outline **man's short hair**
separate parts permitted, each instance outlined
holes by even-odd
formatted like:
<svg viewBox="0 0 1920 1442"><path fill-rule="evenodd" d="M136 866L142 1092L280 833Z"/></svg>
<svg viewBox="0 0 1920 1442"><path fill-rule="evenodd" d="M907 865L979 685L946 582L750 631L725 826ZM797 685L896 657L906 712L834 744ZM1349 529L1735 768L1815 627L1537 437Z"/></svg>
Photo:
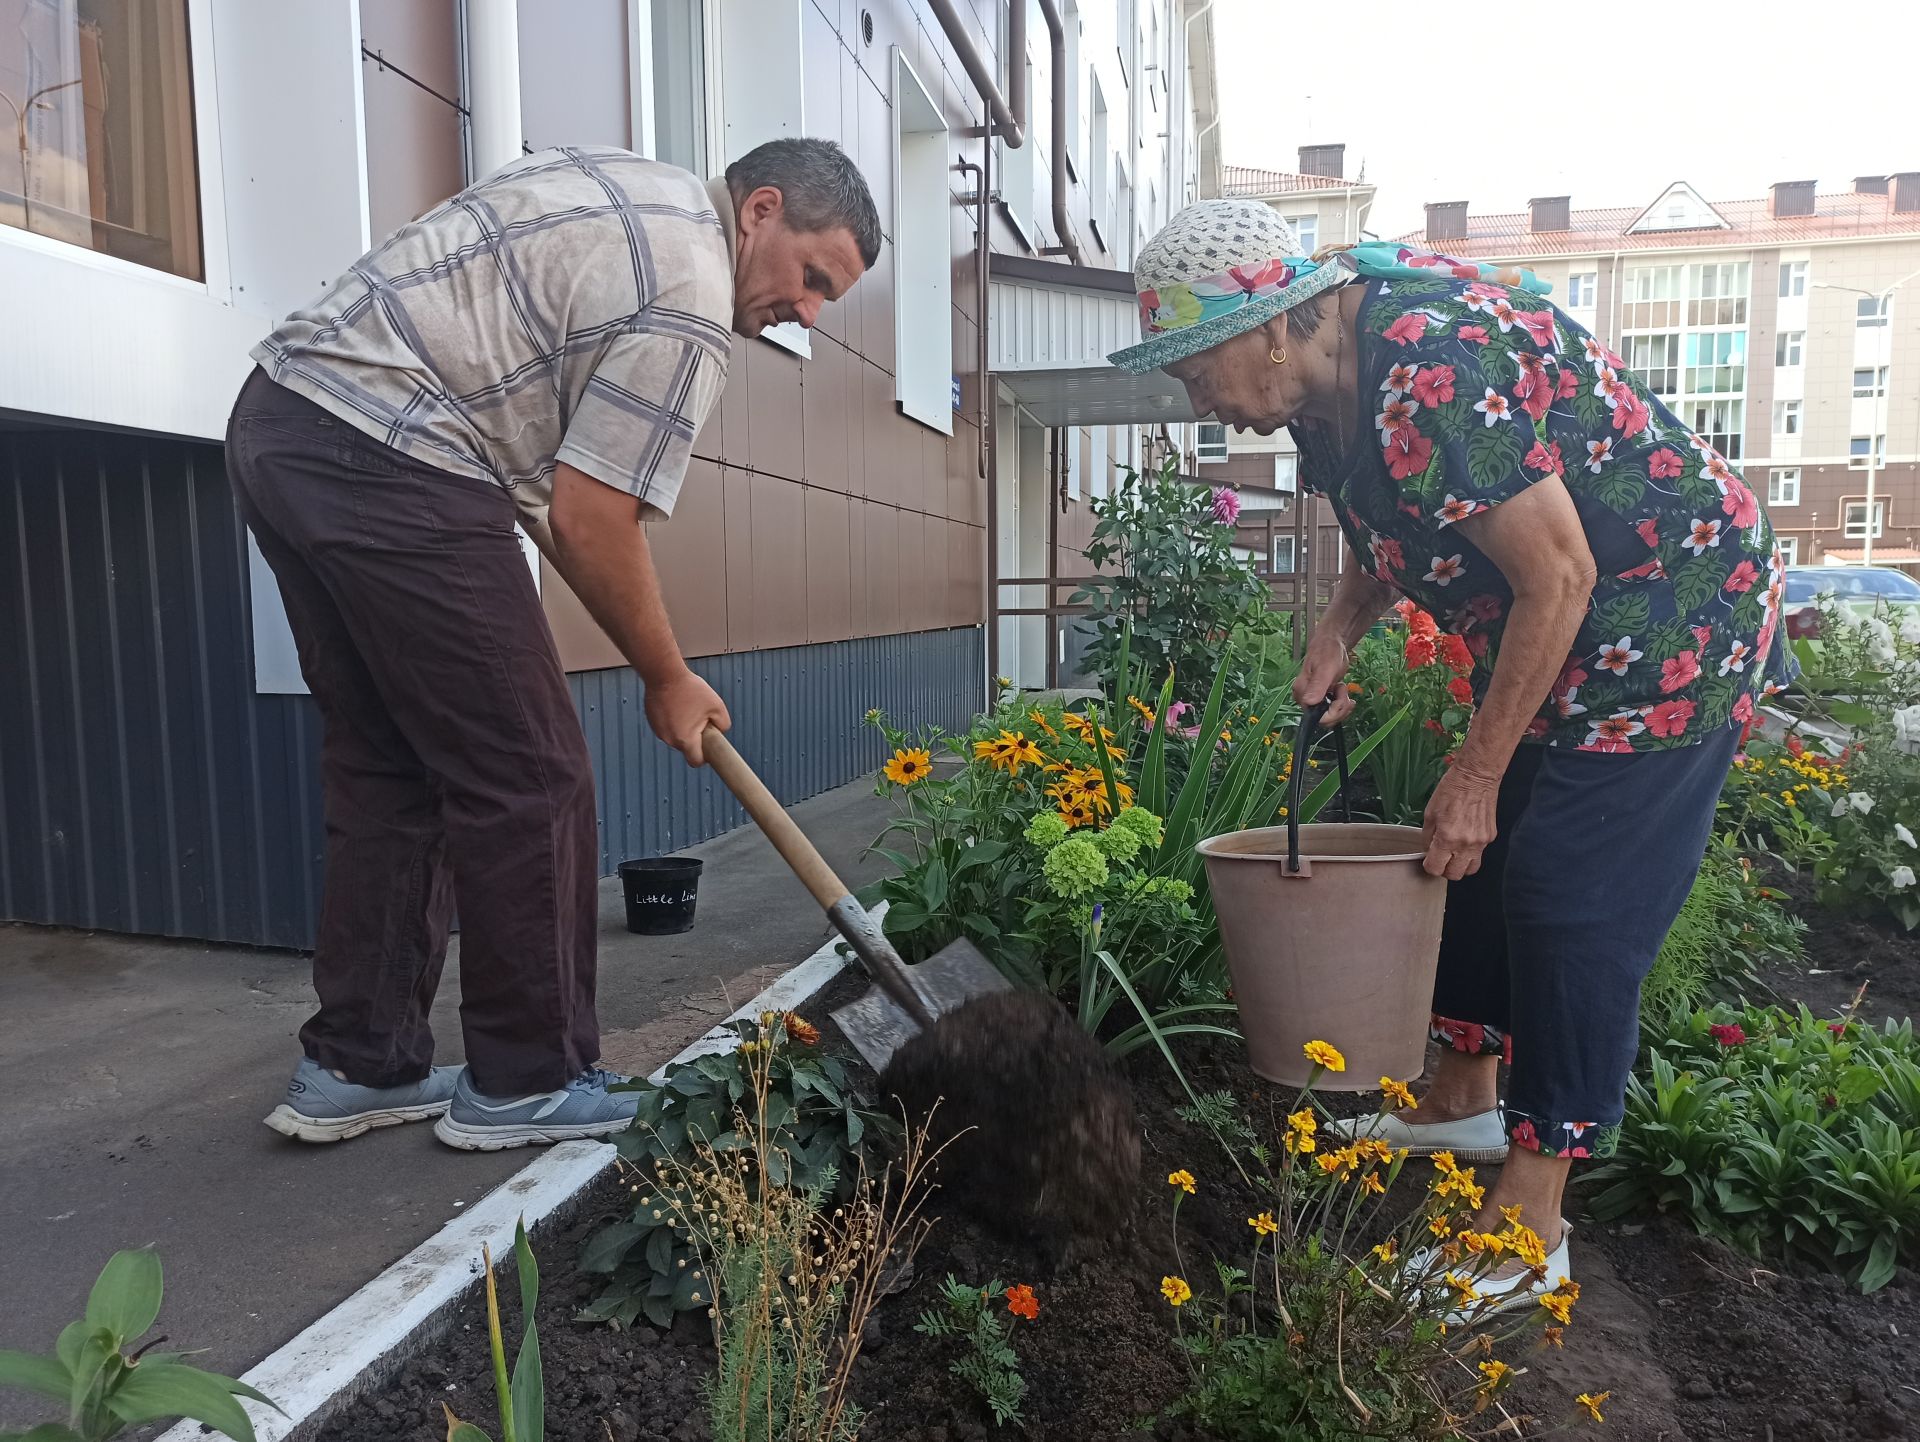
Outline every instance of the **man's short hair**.
<svg viewBox="0 0 1920 1442"><path fill-rule="evenodd" d="M736 207L758 188L773 187L782 192L785 224L798 231L816 233L843 227L851 232L867 269L877 262L882 238L879 218L867 184L854 162L834 141L816 138L782 138L760 145L727 167L725 178Z"/></svg>

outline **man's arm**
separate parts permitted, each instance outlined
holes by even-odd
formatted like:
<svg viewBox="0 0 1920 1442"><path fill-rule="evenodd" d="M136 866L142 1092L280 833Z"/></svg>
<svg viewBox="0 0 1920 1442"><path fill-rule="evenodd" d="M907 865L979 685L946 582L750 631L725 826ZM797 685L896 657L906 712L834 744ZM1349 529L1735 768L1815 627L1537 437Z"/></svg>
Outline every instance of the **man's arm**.
<svg viewBox="0 0 1920 1442"><path fill-rule="evenodd" d="M636 498L561 461L556 470L547 536L534 535L541 549L640 676L645 686L645 710L651 728L662 741L684 753L694 767L704 764L701 740L709 723L724 732L731 726L727 709L716 692L687 666L672 631Z"/></svg>
<svg viewBox="0 0 1920 1442"><path fill-rule="evenodd" d="M1460 527L1507 579L1514 593L1491 680L1462 745L1426 810L1427 872L1456 880L1478 871L1482 853L1495 834L1495 804L1500 783L1515 750L1560 673L1590 602L1596 572L1579 515L1561 479L1549 475L1501 504L1458 523Z"/></svg>
<svg viewBox="0 0 1920 1442"><path fill-rule="evenodd" d="M1324 720L1329 726L1345 719L1354 710L1354 700L1339 684L1344 677L1351 652L1393 600L1392 587L1367 575L1356 559L1342 570L1328 605L1315 628L1292 687L1295 701L1306 708L1332 696Z"/></svg>

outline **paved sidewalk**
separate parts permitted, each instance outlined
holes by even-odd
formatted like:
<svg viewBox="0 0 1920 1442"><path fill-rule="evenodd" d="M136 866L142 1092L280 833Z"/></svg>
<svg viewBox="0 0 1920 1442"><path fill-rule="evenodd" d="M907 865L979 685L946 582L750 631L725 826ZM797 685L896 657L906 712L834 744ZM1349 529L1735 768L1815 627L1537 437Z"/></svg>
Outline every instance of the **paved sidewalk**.
<svg viewBox="0 0 1920 1442"><path fill-rule="evenodd" d="M156 1244L167 1269L161 1325L174 1347L208 1347L199 1363L237 1376L527 1163L534 1151L468 1155L437 1144L424 1124L376 1131L348 1143L317 1147L288 1142L261 1126L298 1055L296 1032L313 1007L304 957L283 953L21 927L0 927L0 1208L10 1259L0 1274L0 1346L47 1352L60 1327L78 1315L97 1269L117 1247ZM818 946L829 931L811 899L751 827L691 850L706 859L696 929L674 938L629 935L617 882L603 882L599 1004L606 1061L629 1071L651 1070ZM793 813L851 885L880 870L857 857L884 824L885 804L861 781L798 806ZM433 1015L441 1062L459 1061L457 937ZM28 1420L26 1398L0 1392L0 1428Z"/></svg>

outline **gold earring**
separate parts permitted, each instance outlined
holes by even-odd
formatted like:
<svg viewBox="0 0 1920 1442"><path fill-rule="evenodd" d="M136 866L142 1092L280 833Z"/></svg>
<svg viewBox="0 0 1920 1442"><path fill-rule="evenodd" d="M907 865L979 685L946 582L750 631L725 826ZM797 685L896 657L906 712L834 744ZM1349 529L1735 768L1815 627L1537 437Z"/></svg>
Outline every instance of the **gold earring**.
<svg viewBox="0 0 1920 1442"><path fill-rule="evenodd" d="M1271 364L1284 365L1287 361L1287 349L1283 346L1276 350L1270 347L1269 356Z"/></svg>

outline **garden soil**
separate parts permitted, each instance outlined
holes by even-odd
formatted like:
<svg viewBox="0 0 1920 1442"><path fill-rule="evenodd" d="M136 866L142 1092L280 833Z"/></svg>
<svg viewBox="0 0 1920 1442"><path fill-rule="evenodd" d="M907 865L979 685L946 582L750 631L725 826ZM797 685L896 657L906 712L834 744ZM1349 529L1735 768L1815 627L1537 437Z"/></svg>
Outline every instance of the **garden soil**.
<svg viewBox="0 0 1920 1442"><path fill-rule="evenodd" d="M1255 1201L1209 1133L1178 1118L1174 1085L1157 1057L1141 1055L1129 1065L1143 1128L1143 1166L1131 1216L1106 1251L1053 1266L1041 1238L1008 1236L959 1215L945 1215L920 1252L910 1287L883 1303L857 1365L856 1398L867 1411L865 1442L974 1442L1005 1435L1051 1442L1205 1442L1204 1434L1155 1416L1181 1394L1186 1376L1171 1338L1176 1318L1157 1293L1163 1274L1206 1275L1210 1253L1240 1254ZM1505 1400L1529 1437L1584 1426L1572 1420L1574 1393L1610 1390L1603 1435L1629 1442L1863 1442L1920 1437L1920 1276L1905 1268L1882 1291L1863 1297L1835 1277L1744 1257L1659 1216L1596 1223L1581 1216L1576 1189L1574 1259L1583 1294L1563 1349L1512 1359L1527 1370ZM700 1387L713 1358L703 1318L682 1317L672 1330L588 1328L572 1319L596 1285L573 1265L582 1241L621 1210L626 1194L611 1178L593 1193L572 1225L541 1240L543 1291L539 1317L548 1390L548 1436L559 1442L694 1442L708 1436ZM487 1427L494 1416L482 1305L476 1298L457 1313L445 1333L323 1431L322 1442L438 1442L446 1436L441 1403ZM912 1324L949 1273L971 1282L1032 1283L1043 1310L1014 1336L1028 1386L1024 1428L994 1429L979 1400L947 1374L951 1345L915 1334ZM1834 1011L1870 980L1862 1016L1909 1015L1920 984L1920 948L1899 936L1822 917L1807 951L1815 975L1768 977L1786 998L1803 996L1816 1011ZM1187 1064L1197 1090L1234 1089L1257 1119L1292 1096L1273 1097L1226 1043L1189 1050ZM1168 1172L1179 1167L1200 1179L1180 1212L1182 1256L1170 1244ZM512 1284L501 1289L507 1335L519 1332Z"/></svg>

